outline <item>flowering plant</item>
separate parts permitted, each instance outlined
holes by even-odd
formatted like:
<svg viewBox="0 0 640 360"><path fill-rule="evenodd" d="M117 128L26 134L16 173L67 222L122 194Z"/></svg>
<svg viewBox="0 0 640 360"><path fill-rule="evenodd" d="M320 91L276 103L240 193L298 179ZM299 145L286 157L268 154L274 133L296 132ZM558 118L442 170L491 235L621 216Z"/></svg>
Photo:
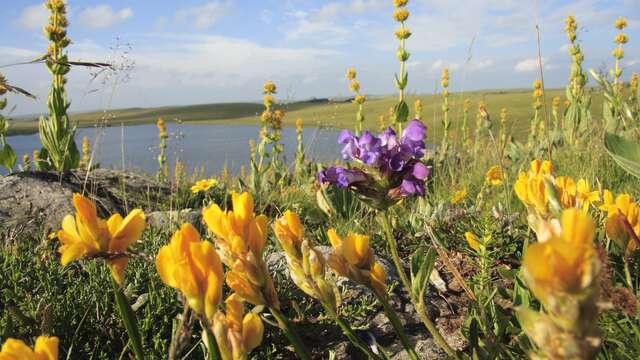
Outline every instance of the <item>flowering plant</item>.
<svg viewBox="0 0 640 360"><path fill-rule="evenodd" d="M378 136L366 131L360 136L356 136L346 129L339 134L338 142L343 145L342 155L345 160L353 160L365 166L349 168L338 166L334 166L324 169L318 173L318 181L323 184L329 184L343 188L350 188L360 195L370 204L376 208L381 209L387 208L399 199L413 195L423 196L425 192L425 182L432 169L421 161L424 155L426 127L421 121L413 119L407 126L399 139L391 126Z"/></svg>

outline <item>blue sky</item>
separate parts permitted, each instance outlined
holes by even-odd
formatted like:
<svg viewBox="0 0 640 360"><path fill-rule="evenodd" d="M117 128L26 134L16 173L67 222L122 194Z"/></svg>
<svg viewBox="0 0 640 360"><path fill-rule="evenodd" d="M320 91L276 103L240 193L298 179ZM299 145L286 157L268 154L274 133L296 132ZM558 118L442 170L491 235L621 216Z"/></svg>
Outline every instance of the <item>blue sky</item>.
<svg viewBox="0 0 640 360"><path fill-rule="evenodd" d="M394 56L397 45L393 33L397 24L391 18L392 0L262 0L167 1L69 0L70 36L74 43L68 48L71 59L90 61L109 61L126 70L94 77L90 70L74 69L69 77L68 88L74 111L218 102L259 100L262 82L270 78L279 85L279 98L294 99L348 95L344 72L351 65L358 69L363 91L368 94L388 94L393 92L393 75L398 66ZM597 1L593 0L466 0L460 1L410 0L408 25L413 33L407 44L412 55L409 61L409 92L433 93L443 66L451 68L451 88L455 91L465 90L527 87L538 77L535 24L540 26L547 87L563 86L567 80L569 59L563 20L569 14L576 16L580 28L579 35L585 54L585 67L596 68L611 65L615 19L622 14L630 20L625 32L630 38L623 61L626 79L634 71L640 71L640 2L636 0ZM47 13L39 0L13 0L3 7L0 20L5 26L0 43L0 65L32 59L45 51L47 45L41 31ZM12 83L34 92L39 97L36 101L10 96L10 102L17 106L14 115L44 112L49 76L42 64L5 67L0 69Z"/></svg>

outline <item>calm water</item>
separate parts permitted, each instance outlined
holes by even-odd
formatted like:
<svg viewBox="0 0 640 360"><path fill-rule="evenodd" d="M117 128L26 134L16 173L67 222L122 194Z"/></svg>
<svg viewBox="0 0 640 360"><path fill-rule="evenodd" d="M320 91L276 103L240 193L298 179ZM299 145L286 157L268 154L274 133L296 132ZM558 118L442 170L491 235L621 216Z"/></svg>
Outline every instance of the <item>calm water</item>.
<svg viewBox="0 0 640 360"><path fill-rule="evenodd" d="M209 176L218 173L227 162L230 171L237 172L241 165L249 163L248 139L258 137L259 126L166 124L169 134L166 152L169 163L172 167L176 158L180 159L189 171L196 166L205 165ZM124 167L153 174L158 170L157 157L159 152L158 141L158 133L155 123L122 127L94 128L78 129L76 139L79 148L83 136L88 136L92 147L97 143L94 161L99 163L101 167L121 169L123 165L122 155L124 152ZM307 158L328 161L338 158L340 148L337 142L338 132L332 129L305 128L303 134ZM31 154L33 150L41 148L38 134L31 135L18 135L8 137L8 142L14 149L18 157L18 163L21 163L22 155L26 153ZM285 147L284 155L289 161L294 158L296 143L295 128L284 128L281 140Z"/></svg>

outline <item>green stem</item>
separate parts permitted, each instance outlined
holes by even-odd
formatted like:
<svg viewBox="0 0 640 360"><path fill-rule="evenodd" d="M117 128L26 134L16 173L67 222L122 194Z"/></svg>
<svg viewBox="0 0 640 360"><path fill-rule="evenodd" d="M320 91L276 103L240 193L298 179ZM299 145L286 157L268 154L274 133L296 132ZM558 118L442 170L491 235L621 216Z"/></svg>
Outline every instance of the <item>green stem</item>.
<svg viewBox="0 0 640 360"><path fill-rule="evenodd" d="M452 349L440 333L433 322L429 318L426 312L426 307L423 299L416 299L411 290L412 288L411 283L405 272L397 250L397 244L391 230L391 226L389 220L389 215L387 211L383 211L380 215L386 239L388 243L394 264L405 289L410 296L411 301L415 308L421 320L436 342L450 357L457 358L456 352Z"/></svg>
<svg viewBox="0 0 640 360"><path fill-rule="evenodd" d="M217 342L213 333L212 332L210 327L203 323L202 326L205 330L206 334L206 340L208 347L208 360L219 360L222 358L221 357Z"/></svg>
<svg viewBox="0 0 640 360"><path fill-rule="evenodd" d="M384 357L373 352L370 347L355 334L347 322L337 314L334 311L331 307L322 303L325 310L335 321L339 325L343 332L346 337L350 340L352 344L358 348L366 354L372 359L381 360L386 359L386 356Z"/></svg>
<svg viewBox="0 0 640 360"><path fill-rule="evenodd" d="M128 302L128 301L120 286L116 283L113 277L111 280L115 294L115 298L118 310L123 321L129 337L135 357L139 360L144 360L144 354L141 337L137 323L136 316Z"/></svg>
<svg viewBox="0 0 640 360"><path fill-rule="evenodd" d="M311 356L310 354L297 334L292 327L287 317L274 307L268 308L277 321L280 328L285 334L290 342L293 346L297 355L303 360L311 360Z"/></svg>
<svg viewBox="0 0 640 360"><path fill-rule="evenodd" d="M399 319L394 309L392 308L387 299L386 296L376 294L376 296L383 306L385 312L391 323L403 346L412 360L418 360L419 358L412 345L409 339L404 331L404 328Z"/></svg>

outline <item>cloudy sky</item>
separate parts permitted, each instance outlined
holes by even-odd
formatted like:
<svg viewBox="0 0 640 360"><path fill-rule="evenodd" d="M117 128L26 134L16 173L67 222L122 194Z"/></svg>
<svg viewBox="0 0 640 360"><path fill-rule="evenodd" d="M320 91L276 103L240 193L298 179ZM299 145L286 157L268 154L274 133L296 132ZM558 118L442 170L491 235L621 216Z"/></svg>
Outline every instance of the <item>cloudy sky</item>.
<svg viewBox="0 0 640 360"><path fill-rule="evenodd" d="M258 100L263 81L270 78L279 85L279 98L298 99L348 95L344 73L349 66L356 66L364 93L387 94L393 92L393 74L397 69L392 0L216 0L212 1L194 0L177 1L161 0L69 0L70 36L74 43L68 48L70 59L88 61L112 61L122 70L116 73L103 73L96 78L88 69L74 69L68 83L73 111L202 103ZM567 78L569 62L563 20L568 13L575 15L580 26L579 35L586 56L585 67L598 68L612 64L611 52L616 31L612 24L620 14L629 17L629 27L625 31L630 38L624 61L626 78L633 71L640 71L640 0L464 0L460 1L410 0L409 7L412 13L408 24L414 35L409 39L409 92L433 93L442 66L451 68L451 89L462 90L527 87L538 77L535 24L540 26L547 87L563 86ZM47 44L41 30L47 15L41 0L11 0L4 4L0 19L4 27L0 43L0 66L31 59L43 53ZM39 95L36 101L11 96L9 101L16 106L14 115L44 112L49 76L43 64L0 67L10 81Z"/></svg>

